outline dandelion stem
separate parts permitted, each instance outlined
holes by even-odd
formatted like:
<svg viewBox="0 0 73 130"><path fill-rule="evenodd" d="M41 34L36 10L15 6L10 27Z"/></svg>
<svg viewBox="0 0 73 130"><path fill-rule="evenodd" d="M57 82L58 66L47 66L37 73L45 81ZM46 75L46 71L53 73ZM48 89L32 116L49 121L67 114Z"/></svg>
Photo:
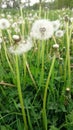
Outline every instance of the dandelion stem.
<svg viewBox="0 0 73 130"><path fill-rule="evenodd" d="M22 19L22 35L24 39L24 22L23 11L22 7L20 7L20 11Z"/></svg>
<svg viewBox="0 0 73 130"><path fill-rule="evenodd" d="M43 118L44 130L47 130L47 121L46 108L46 104L47 94L48 86L50 82L51 75L53 70L56 57L55 55L54 55L50 69L47 80L45 87L44 95L43 102Z"/></svg>
<svg viewBox="0 0 73 130"><path fill-rule="evenodd" d="M20 80L19 68L18 61L18 56L16 54L16 71L17 85L18 93L21 106L23 118L25 129L26 130L28 130L27 122L25 109L24 105L23 100L21 89Z"/></svg>
<svg viewBox="0 0 73 130"><path fill-rule="evenodd" d="M43 40L42 43L42 47L41 54L42 64L41 73L40 82L40 86L44 81L44 57L45 45Z"/></svg>
<svg viewBox="0 0 73 130"><path fill-rule="evenodd" d="M24 83L26 87L26 56L27 55L23 54L23 61L24 73L24 80L25 82Z"/></svg>
<svg viewBox="0 0 73 130"><path fill-rule="evenodd" d="M70 63L70 37L69 33L68 22L67 25L66 30L67 28L66 32L67 38L67 53L66 56L67 60L66 64L67 62L68 72L68 83L69 87L68 85L69 88L71 84L71 76Z"/></svg>
<svg viewBox="0 0 73 130"><path fill-rule="evenodd" d="M27 61L26 62L26 66L27 68L32 81L36 89L37 89L37 86L33 77L31 72Z"/></svg>
<svg viewBox="0 0 73 130"><path fill-rule="evenodd" d="M12 73L14 74L14 71L12 66L10 62L7 54L7 51L6 46L4 41L4 49L7 62L10 68Z"/></svg>

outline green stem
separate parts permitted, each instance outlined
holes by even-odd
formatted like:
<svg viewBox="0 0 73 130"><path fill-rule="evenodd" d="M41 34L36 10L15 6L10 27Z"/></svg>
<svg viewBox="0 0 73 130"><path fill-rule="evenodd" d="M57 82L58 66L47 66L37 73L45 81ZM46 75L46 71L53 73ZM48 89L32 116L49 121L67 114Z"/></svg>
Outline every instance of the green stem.
<svg viewBox="0 0 73 130"><path fill-rule="evenodd" d="M12 66L10 62L7 54L7 50L5 42L4 41L4 46L5 56L8 64L10 68L12 73L15 74Z"/></svg>
<svg viewBox="0 0 73 130"><path fill-rule="evenodd" d="M27 55L23 54L23 61L24 73L24 82L25 80L24 84L26 87L26 56Z"/></svg>
<svg viewBox="0 0 73 130"><path fill-rule="evenodd" d="M46 43L42 42L42 47L41 54L42 64L41 73L40 82L40 86L44 81L44 54L45 48L45 44Z"/></svg>
<svg viewBox="0 0 73 130"><path fill-rule="evenodd" d="M67 87L72 87L70 86L71 84L71 76L70 63L70 37L69 33L68 22L67 25L67 35L66 33L67 37L67 61L68 73L68 84L69 86Z"/></svg>
<svg viewBox="0 0 73 130"><path fill-rule="evenodd" d="M43 104L43 120L44 130L47 130L47 121L46 108L46 104L47 94L48 86L50 82L50 80L53 70L56 57L55 55L54 55L50 69L47 80L44 93Z"/></svg>
<svg viewBox="0 0 73 130"><path fill-rule="evenodd" d="M37 86L35 81L33 77L30 69L29 66L28 62L26 60L26 66L28 70L29 74L34 85L35 89L37 89Z"/></svg>
<svg viewBox="0 0 73 130"><path fill-rule="evenodd" d="M23 100L21 89L20 80L19 68L18 61L18 56L16 55L15 59L16 57L16 71L17 85L18 93L21 106L23 119L25 128L25 130L28 130L28 127L27 122L25 109L24 105Z"/></svg>
<svg viewBox="0 0 73 130"><path fill-rule="evenodd" d="M24 39L24 22L23 11L22 7L20 7L20 11L22 19L22 35Z"/></svg>
<svg viewBox="0 0 73 130"><path fill-rule="evenodd" d="M13 39L12 41L12 37L8 29L7 32L9 37L9 41L12 46Z"/></svg>

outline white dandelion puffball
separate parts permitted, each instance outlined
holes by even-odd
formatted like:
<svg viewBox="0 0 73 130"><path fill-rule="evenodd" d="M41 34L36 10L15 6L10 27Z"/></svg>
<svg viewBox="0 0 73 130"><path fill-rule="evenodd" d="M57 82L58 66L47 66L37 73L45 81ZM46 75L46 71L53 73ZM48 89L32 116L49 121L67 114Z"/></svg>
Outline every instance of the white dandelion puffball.
<svg viewBox="0 0 73 130"><path fill-rule="evenodd" d="M60 25L60 21L58 20L54 20L56 21L52 21L53 27L55 32L56 31L59 29Z"/></svg>
<svg viewBox="0 0 73 130"><path fill-rule="evenodd" d="M42 20L37 20L33 23L30 34L31 37L37 39L41 40L45 40L51 38L54 32L53 26L51 22L50 21L45 19L40 19Z"/></svg>
<svg viewBox="0 0 73 130"><path fill-rule="evenodd" d="M4 30L5 29L6 29L10 27L10 24L8 20L4 18L0 19L0 29Z"/></svg>
<svg viewBox="0 0 73 130"><path fill-rule="evenodd" d="M64 30L58 30L55 32L55 36L60 38L61 36L62 38L65 32Z"/></svg>
<svg viewBox="0 0 73 130"><path fill-rule="evenodd" d="M9 52L16 55L20 55L29 51L29 49L30 51L33 46L31 39L30 38L26 40L24 40L19 42L19 44L17 44L10 46L8 50L9 50Z"/></svg>

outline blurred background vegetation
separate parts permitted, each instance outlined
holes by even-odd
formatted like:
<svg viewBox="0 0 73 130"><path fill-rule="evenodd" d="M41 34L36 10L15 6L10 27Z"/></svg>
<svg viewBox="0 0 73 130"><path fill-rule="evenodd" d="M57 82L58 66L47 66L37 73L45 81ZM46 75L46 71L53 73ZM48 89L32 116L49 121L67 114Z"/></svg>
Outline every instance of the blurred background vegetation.
<svg viewBox="0 0 73 130"><path fill-rule="evenodd" d="M31 4L30 0L25 0L24 7L24 8L37 9L38 9L40 4L41 4L42 7L48 7L50 9L58 9L67 8L71 8L69 9L73 8L73 0L51 0L51 2L48 1L50 0L45 1L47 0L39 0L39 2L34 4L35 5L31 6L30 2ZM19 8L19 7L21 3L20 1L22 0L0 0L0 6L1 8L2 4L7 4L7 7L10 8Z"/></svg>

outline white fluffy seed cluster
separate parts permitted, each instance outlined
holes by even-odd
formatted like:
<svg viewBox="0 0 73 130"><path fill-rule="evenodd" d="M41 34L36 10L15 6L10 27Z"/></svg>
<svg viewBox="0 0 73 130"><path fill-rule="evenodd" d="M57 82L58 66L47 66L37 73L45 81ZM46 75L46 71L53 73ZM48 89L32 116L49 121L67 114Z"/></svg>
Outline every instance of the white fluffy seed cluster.
<svg viewBox="0 0 73 130"><path fill-rule="evenodd" d="M33 46L32 41L32 39L39 40L46 40L50 39L53 35L60 38L64 35L64 31L59 29L61 24L59 20L51 21L47 19L40 19L35 21L32 25L30 32L30 38L27 38L27 40L21 38L17 33L21 32L20 31L20 24L23 23L23 21L22 23L23 19L19 21L21 22L20 23L18 22L14 22L13 24L12 19L10 23L10 20L5 18L1 18L0 21L0 29L3 30L8 29L11 25L12 30L13 28L16 33L12 36L12 37L14 41L19 42L16 44L14 44L10 46L8 50L9 50L10 53L15 54L20 54L25 53L30 50ZM58 48L59 46L55 44L54 46L53 44L54 49L56 47ZM21 0L21 3L24 3L24 0ZM1 40L3 39L0 39L0 43L2 42ZM10 17L11 16L7 17L10 18ZM0 47L1 49L1 44Z"/></svg>
<svg viewBox="0 0 73 130"><path fill-rule="evenodd" d="M10 46L9 49L8 49L11 54L20 55L29 51L29 49L30 51L33 46L32 42L30 38L26 39L28 40L23 40L21 41L17 44Z"/></svg>
<svg viewBox="0 0 73 130"><path fill-rule="evenodd" d="M40 19L42 20L37 20L33 23L30 34L31 37L37 39L41 40L45 40L51 38L54 32L54 29L52 23L53 22L49 22L51 21L44 19Z"/></svg>
<svg viewBox="0 0 73 130"><path fill-rule="evenodd" d="M10 23L7 19L3 18L1 19L0 20L0 29L2 30L6 29L10 27Z"/></svg>

